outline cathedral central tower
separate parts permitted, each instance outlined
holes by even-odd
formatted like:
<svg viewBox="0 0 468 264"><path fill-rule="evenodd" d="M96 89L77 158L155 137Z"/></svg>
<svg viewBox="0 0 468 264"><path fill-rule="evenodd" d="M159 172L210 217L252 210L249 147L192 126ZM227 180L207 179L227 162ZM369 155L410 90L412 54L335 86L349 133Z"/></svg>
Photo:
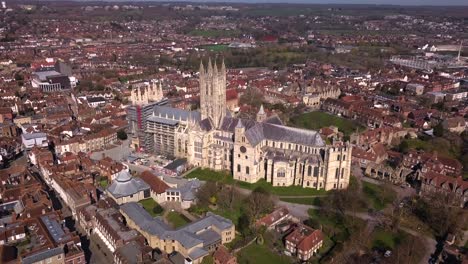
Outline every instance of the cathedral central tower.
<svg viewBox="0 0 468 264"><path fill-rule="evenodd" d="M208 63L206 71L202 62L200 65L199 75L200 95L200 104L202 119L210 118L215 128L218 128L226 114L226 70L224 60L220 69L216 66L216 60L213 66L210 59Z"/></svg>

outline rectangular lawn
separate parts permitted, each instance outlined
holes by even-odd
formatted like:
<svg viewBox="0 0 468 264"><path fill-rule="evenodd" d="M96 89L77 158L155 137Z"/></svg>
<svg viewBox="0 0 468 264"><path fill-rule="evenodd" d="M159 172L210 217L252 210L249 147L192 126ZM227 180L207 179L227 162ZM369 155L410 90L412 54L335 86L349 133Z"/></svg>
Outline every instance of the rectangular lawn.
<svg viewBox="0 0 468 264"><path fill-rule="evenodd" d="M178 228L190 223L190 222L191 221L181 214L176 212L169 212L167 216L167 219L170 224L175 228Z"/></svg>
<svg viewBox="0 0 468 264"><path fill-rule="evenodd" d="M153 198L150 198L139 201L138 203L140 203L147 212L154 217L159 215L155 213L154 213L153 209L157 204L157 203Z"/></svg>
<svg viewBox="0 0 468 264"><path fill-rule="evenodd" d="M237 186L244 189L253 190L258 187L262 187L271 193L275 195L282 196L306 196L321 195L326 194L326 190L318 190L310 188L304 188L300 186L274 187L269 183L262 179L257 182L253 184L234 180L232 176L229 172L222 172L214 171L209 169L205 169L197 168L184 177L189 178L196 178L203 181L208 181L221 182L227 184L237 184Z"/></svg>
<svg viewBox="0 0 468 264"><path fill-rule="evenodd" d="M238 263L244 263L267 264L287 264L291 263L292 259L284 255L279 255L272 252L264 245L259 245L255 242L250 245L244 248L237 254L238 258Z"/></svg>

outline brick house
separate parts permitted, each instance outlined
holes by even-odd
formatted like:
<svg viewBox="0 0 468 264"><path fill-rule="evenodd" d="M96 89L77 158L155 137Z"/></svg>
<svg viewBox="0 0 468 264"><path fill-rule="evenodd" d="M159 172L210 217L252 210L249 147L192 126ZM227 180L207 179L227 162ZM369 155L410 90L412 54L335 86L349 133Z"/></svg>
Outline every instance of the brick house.
<svg viewBox="0 0 468 264"><path fill-rule="evenodd" d="M302 261L306 261L312 257L320 248L323 244L323 234L320 230L316 230L302 224L298 224L295 228L290 234L286 236L285 241L286 250L292 254L296 256Z"/></svg>

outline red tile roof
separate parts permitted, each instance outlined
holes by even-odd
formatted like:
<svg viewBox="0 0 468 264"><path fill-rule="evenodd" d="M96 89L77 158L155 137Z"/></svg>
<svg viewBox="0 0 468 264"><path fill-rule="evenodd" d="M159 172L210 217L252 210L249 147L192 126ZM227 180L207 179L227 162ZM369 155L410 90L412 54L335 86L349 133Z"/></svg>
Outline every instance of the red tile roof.
<svg viewBox="0 0 468 264"><path fill-rule="evenodd" d="M167 190L166 189L170 188L166 183L161 180L155 175L152 172L148 171L143 171L145 172L141 173L140 178L148 184L152 190L158 194L163 193Z"/></svg>

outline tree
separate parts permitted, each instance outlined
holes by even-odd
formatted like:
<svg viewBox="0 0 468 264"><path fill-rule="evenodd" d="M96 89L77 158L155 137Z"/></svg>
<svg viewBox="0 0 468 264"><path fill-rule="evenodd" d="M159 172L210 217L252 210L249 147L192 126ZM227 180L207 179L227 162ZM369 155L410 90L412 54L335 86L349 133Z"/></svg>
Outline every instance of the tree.
<svg viewBox="0 0 468 264"><path fill-rule="evenodd" d="M403 140L399 145L398 150L399 148L399 151L403 153L407 153L409 149L409 144L407 140Z"/></svg>
<svg viewBox="0 0 468 264"><path fill-rule="evenodd" d="M220 192L218 194L218 205L224 209L231 210L232 210L234 205L236 201L238 201L241 196L241 195L234 186L227 185L223 185Z"/></svg>
<svg viewBox="0 0 468 264"><path fill-rule="evenodd" d="M434 136L441 137L443 137L444 133L444 129L441 121L440 123L435 126L433 130L433 132Z"/></svg>
<svg viewBox="0 0 468 264"><path fill-rule="evenodd" d="M217 191L217 187L215 182L212 182L208 181L197 191L196 196L197 199L199 204L202 206L207 206L211 204L211 203L210 199L214 196L216 196Z"/></svg>
<svg viewBox="0 0 468 264"><path fill-rule="evenodd" d="M442 237L449 233L456 233L460 230L460 225L465 221L462 210L457 205L456 200L452 194L446 194L438 193L436 194L426 194L425 196L418 199L413 207L413 213L422 221L431 227L431 228L437 236Z"/></svg>
<svg viewBox="0 0 468 264"><path fill-rule="evenodd" d="M127 133L123 130L119 130L117 133L117 138L121 140L126 140L128 138Z"/></svg>
<svg viewBox="0 0 468 264"><path fill-rule="evenodd" d="M256 221L262 214L268 213L273 210L274 206L274 202L272 197L270 193L265 189L261 187L256 187L246 200L246 214L248 215L249 219L252 223Z"/></svg>
<svg viewBox="0 0 468 264"><path fill-rule="evenodd" d="M161 214L163 211L163 207L162 209L161 205L157 204L153 209L153 213L157 214Z"/></svg>
<svg viewBox="0 0 468 264"><path fill-rule="evenodd" d="M251 234L250 224L250 220L248 215L244 212L243 211L238 220L237 230L238 228L238 230L244 238Z"/></svg>

